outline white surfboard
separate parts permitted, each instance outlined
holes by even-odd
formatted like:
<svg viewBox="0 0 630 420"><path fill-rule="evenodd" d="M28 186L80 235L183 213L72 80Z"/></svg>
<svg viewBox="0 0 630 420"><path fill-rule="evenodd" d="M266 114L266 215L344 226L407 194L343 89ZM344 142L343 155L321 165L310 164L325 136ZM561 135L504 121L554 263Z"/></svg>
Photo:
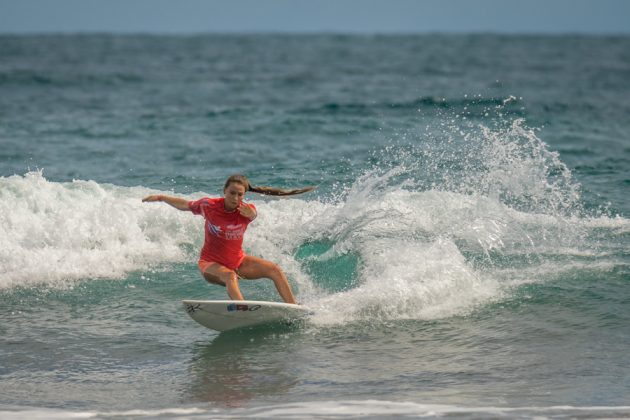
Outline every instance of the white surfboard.
<svg viewBox="0 0 630 420"><path fill-rule="evenodd" d="M290 322L304 317L310 313L308 309L300 305L284 303L263 301L245 301L223 300L206 301L202 300L183 300L182 302L189 316L202 325L210 329L218 331L226 331L239 328L285 321Z"/></svg>

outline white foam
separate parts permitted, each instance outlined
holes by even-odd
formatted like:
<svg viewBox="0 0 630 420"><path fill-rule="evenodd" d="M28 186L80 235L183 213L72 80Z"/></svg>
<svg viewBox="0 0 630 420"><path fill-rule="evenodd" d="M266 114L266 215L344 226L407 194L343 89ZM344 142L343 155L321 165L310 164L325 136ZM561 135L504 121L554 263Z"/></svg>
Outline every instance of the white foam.
<svg viewBox="0 0 630 420"><path fill-rule="evenodd" d="M358 254L361 263L357 287L341 293L313 297L308 304L318 309L312 321L319 324L333 324L369 319L376 321L394 319L431 319L465 313L480 304L499 298L502 294L501 284L489 274L478 272L463 256L453 241L453 225L462 215L458 213L450 212L443 202L450 202L453 207L462 206L462 200L469 201L469 196L438 192L416 193L396 189L382 194L377 201L367 196L360 206L356 196L351 195L344 204L329 207L308 225L309 239L329 239L336 246L318 259L327 260L335 254L350 252Z"/></svg>
<svg viewBox="0 0 630 420"><path fill-rule="evenodd" d="M0 177L0 288L44 284L51 287L69 287L78 279L103 278L122 278L131 271L145 269L159 263L184 261L188 258L181 245L198 245L200 236L198 221L163 206L153 206L141 202L141 198L152 191L142 187L130 188L99 184L92 181L74 181L65 184L47 181L41 172L30 172L23 176Z"/></svg>
<svg viewBox="0 0 630 420"><path fill-rule="evenodd" d="M512 407L486 406L462 406L401 401L367 400L314 401L289 403L254 407L228 409L212 408L207 406L193 407L181 407L157 409L139 409L115 411L77 411L57 409L16 407L0 407L0 417L11 420L34 419L59 419L130 418L213 418L217 419L254 418L302 419L313 418L339 419L356 418L416 418L421 417L436 418L440 417L509 418L595 417L600 418L627 418L630 414L630 406L534 406Z"/></svg>
<svg viewBox="0 0 630 420"><path fill-rule="evenodd" d="M367 261L361 271L361 279L358 287L320 299L317 303L318 310L312 321L321 324L333 324L364 320L379 322L395 319L430 319L446 317L467 312L479 304L488 302L501 296L500 284L492 277L475 272L452 243L444 240L439 240L430 244L406 243L402 247L399 241L384 241L366 246L361 255Z"/></svg>
<svg viewBox="0 0 630 420"><path fill-rule="evenodd" d="M197 415L207 415L217 410L209 410L205 408L189 407L168 408L160 409L136 409L121 411L111 411L107 412L91 411L75 411L59 409L20 407L11 407L10 411L6 409L0 409L0 418L15 420L36 420L41 419L45 420L68 419L87 419L110 418L163 418L167 416L170 418L186 418Z"/></svg>
<svg viewBox="0 0 630 420"><path fill-rule="evenodd" d="M470 407L441 404L426 404L414 402L371 400L344 400L342 401L329 401L301 402L247 409L237 409L230 413L216 413L217 418L328 418L410 418L427 417L431 418L446 417L502 418L531 417L541 418L563 416L597 416L606 415L610 418L625 418L630 412L630 406L606 406L584 407L568 406L530 407L497 407L493 406L477 407Z"/></svg>

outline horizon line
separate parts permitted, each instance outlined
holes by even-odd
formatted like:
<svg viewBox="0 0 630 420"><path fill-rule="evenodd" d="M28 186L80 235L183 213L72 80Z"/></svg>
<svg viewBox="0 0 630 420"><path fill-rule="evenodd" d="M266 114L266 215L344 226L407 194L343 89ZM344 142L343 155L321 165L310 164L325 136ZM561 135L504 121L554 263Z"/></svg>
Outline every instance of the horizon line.
<svg viewBox="0 0 630 420"><path fill-rule="evenodd" d="M630 37L630 30L626 32L614 31L609 32L601 31L527 31L477 30L435 30L413 31L348 31L326 30L304 30L300 31L282 30L230 30L214 31L210 30L204 31L151 31L141 30L137 31L127 30L110 31L106 30L68 30L18 31L4 31L0 28L0 36L37 36L60 35L128 35L137 36L141 35L154 36L192 36L215 35L225 36L242 35L280 35L303 36L321 35L338 36L403 36L426 35L491 35L514 36L575 36L598 37Z"/></svg>

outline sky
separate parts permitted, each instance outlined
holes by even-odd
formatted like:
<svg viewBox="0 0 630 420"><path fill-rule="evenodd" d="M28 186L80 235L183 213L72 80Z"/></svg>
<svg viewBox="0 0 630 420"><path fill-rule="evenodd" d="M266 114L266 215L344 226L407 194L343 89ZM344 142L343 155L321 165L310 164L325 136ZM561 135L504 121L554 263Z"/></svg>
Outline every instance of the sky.
<svg viewBox="0 0 630 420"><path fill-rule="evenodd" d="M521 33L541 33L630 34L630 0L220 0L0 0L0 33L53 33L100 32L125 33L257 33L261 32L298 33L422 33L433 32L459 33L480 32Z"/></svg>

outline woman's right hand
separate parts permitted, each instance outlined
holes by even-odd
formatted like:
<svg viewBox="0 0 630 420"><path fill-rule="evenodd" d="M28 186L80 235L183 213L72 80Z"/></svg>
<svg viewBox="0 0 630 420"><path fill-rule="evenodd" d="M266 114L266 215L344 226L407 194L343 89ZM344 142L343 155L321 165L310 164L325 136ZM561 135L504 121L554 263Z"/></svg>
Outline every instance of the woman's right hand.
<svg viewBox="0 0 630 420"><path fill-rule="evenodd" d="M162 195L150 195L142 199L142 202L151 202L162 201L163 197Z"/></svg>

